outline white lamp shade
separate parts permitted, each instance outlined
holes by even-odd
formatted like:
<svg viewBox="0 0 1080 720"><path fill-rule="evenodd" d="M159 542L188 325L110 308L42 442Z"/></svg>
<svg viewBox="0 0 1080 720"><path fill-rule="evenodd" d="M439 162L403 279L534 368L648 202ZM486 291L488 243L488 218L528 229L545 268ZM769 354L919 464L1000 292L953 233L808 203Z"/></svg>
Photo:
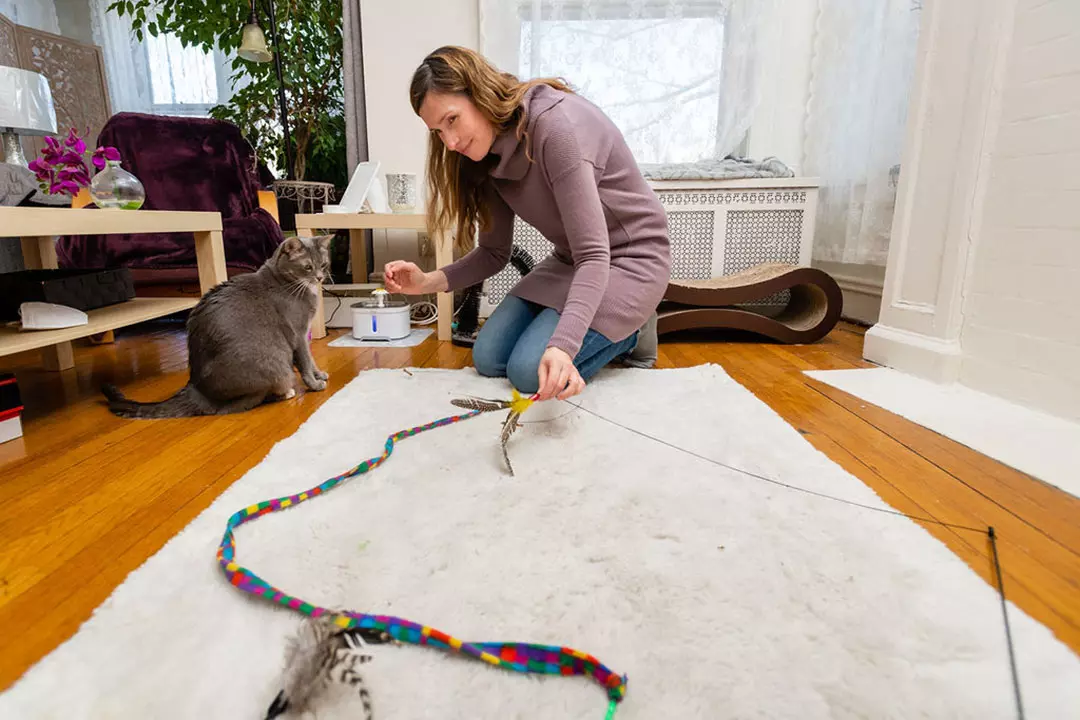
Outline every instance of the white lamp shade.
<svg viewBox="0 0 1080 720"><path fill-rule="evenodd" d="M21 135L53 135L57 133L55 108L47 79L39 73L18 68L0 66L0 130L13 131Z"/></svg>

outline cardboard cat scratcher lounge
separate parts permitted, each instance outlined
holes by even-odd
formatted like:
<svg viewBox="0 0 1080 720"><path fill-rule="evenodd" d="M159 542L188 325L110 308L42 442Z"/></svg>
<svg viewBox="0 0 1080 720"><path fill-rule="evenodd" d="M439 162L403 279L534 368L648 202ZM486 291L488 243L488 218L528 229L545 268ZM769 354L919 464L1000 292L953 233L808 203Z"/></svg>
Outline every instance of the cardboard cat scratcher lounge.
<svg viewBox="0 0 1080 720"><path fill-rule="evenodd" d="M767 263L731 275L705 280L671 280L658 311L657 335L691 329L733 329L750 331L784 343L811 343L825 337L840 319L843 301L841 290L835 280L825 272L817 268L799 267L781 263ZM744 307L778 295L788 290L786 303L778 314L770 316L749 310Z"/></svg>

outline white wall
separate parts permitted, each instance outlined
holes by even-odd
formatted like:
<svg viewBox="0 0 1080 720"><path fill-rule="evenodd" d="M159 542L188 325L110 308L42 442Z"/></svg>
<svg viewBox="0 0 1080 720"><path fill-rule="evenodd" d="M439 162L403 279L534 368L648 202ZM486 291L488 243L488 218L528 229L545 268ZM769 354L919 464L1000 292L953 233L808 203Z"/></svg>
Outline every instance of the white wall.
<svg viewBox="0 0 1080 720"><path fill-rule="evenodd" d="M91 24L91 16L88 0L55 0L56 11L60 33L66 37L88 44L95 44Z"/></svg>
<svg viewBox="0 0 1080 720"><path fill-rule="evenodd" d="M416 172L422 193L428 132L424 124L414 113L409 103L409 84L414 71L428 53L443 45L459 45L474 49L478 48L478 29L477 0L375 0L361 3L365 85L370 160L381 162L381 181L385 184L385 172ZM378 272L386 260L401 257L417 261L415 233L389 232L388 246L375 234L375 267Z"/></svg>
<svg viewBox="0 0 1080 720"><path fill-rule="evenodd" d="M53 0L0 0L0 14L4 15L17 24L60 35L60 28L55 5Z"/></svg>
<svg viewBox="0 0 1080 720"><path fill-rule="evenodd" d="M867 333L864 355L872 361L940 382L960 382L1058 416L1080 420L1080 315L1073 304L1080 276L1080 4L1075 0L926 0L901 178L879 323Z"/></svg>
<svg viewBox="0 0 1080 720"><path fill-rule="evenodd" d="M967 289L961 340L963 351L960 380L964 384L1064 416L1080 420L1080 310L1075 303L1080 279L1080 3L1075 0L1020 0L1016 9L1001 91L1001 106L996 137L987 171L985 197Z"/></svg>
<svg viewBox="0 0 1080 720"><path fill-rule="evenodd" d="M87 0L0 0L0 14L4 15L17 24L61 35L89 44L93 43L90 21L89 6Z"/></svg>

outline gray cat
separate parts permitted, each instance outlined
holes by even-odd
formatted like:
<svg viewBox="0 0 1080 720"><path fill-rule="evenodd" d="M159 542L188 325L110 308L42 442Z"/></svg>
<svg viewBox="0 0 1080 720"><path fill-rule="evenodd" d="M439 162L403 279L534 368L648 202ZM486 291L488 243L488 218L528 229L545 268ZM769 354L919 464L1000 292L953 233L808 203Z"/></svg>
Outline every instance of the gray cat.
<svg viewBox="0 0 1080 720"><path fill-rule="evenodd" d="M169 418L244 412L268 401L289 399L295 395L293 365L298 369L306 387L314 391L325 390L328 375L316 366L308 345L308 332L317 304L317 289L329 270L329 244L333 235L309 238L292 237L285 240L257 272L235 276L206 293L190 314L187 323L190 375L188 384L170 398L160 402L144 403L129 400L113 385L102 386L112 413L127 418Z"/></svg>

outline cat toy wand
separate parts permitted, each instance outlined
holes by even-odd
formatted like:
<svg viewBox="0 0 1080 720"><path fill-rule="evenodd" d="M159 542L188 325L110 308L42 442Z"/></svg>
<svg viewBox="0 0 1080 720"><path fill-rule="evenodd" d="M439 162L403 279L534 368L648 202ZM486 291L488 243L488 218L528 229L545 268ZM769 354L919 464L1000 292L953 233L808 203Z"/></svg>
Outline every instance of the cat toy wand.
<svg viewBox="0 0 1080 720"><path fill-rule="evenodd" d="M468 398L452 400L453 405L471 410L463 414L439 419L425 425L402 430L391 435L386 440L383 453L306 491L257 503L236 512L229 518L224 535L217 551L217 560L228 582L240 590L294 610L313 619L324 618L341 630L359 634L370 642L385 642L387 636L394 641L428 646L479 660L493 666L524 673L590 677L605 690L608 698L607 720L612 719L627 690L627 677L613 672L595 657L570 647L514 642L466 642L431 627L400 618L345 610L324 608L288 594L260 577L237 561L235 529L268 514L285 510L322 495L352 478L372 472L389 458L397 442L427 431L472 418L484 413L506 409L510 411L502 426L501 443L504 457L512 473L506 449L507 439L520 426L519 418L535 401L536 396L524 397L515 391L511 400L495 400ZM280 692L271 707L271 714L290 706L293 699Z"/></svg>
<svg viewBox="0 0 1080 720"><path fill-rule="evenodd" d="M514 473L508 454L507 444L511 435L521 426L519 420L521 416L536 400L538 395L527 397L523 396L514 388L511 400L497 400L478 398L464 398L451 400L452 405L479 413L492 412L506 409L510 410L503 424L500 439L501 450L509 472L512 477Z"/></svg>

